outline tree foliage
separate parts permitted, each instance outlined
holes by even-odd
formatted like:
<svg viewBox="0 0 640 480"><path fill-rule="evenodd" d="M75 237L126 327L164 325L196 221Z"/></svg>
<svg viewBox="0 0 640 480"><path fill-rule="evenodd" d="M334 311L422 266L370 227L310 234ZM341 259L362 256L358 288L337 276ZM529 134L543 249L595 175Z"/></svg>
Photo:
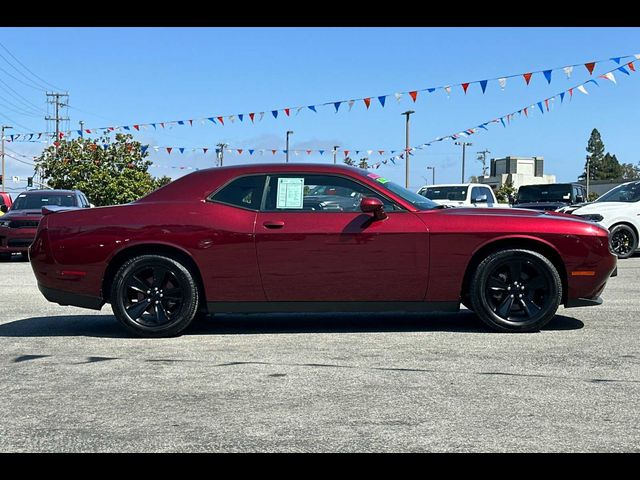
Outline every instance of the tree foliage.
<svg viewBox="0 0 640 480"><path fill-rule="evenodd" d="M115 139L101 137L96 139L82 138L71 140L62 140L44 150L36 160L36 167L44 182L54 189L78 189L84 192L92 203L99 206L128 203L137 199L170 182L172 178L165 176L156 179L149 174L148 169L152 162L146 159L148 152L129 134L116 134Z"/></svg>
<svg viewBox="0 0 640 480"><path fill-rule="evenodd" d="M586 150L588 154L583 173L579 176L579 180L585 180L588 169L590 181L599 180L618 179L631 172L628 168L624 168L619 162L615 154L605 153L605 147L600 134L598 130L594 128L591 133Z"/></svg>
<svg viewBox="0 0 640 480"><path fill-rule="evenodd" d="M349 166L355 166L355 161L350 157L348 156L343 160L344 164L345 164Z"/></svg>
<svg viewBox="0 0 640 480"><path fill-rule="evenodd" d="M508 203L511 199L515 198L517 191L513 186L512 182L508 181L499 187L495 192L496 198L499 203Z"/></svg>

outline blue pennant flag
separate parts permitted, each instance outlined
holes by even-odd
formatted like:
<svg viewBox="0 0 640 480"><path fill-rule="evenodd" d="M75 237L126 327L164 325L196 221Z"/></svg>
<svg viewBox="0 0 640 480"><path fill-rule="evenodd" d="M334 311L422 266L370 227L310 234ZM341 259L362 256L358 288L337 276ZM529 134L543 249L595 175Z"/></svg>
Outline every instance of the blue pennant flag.
<svg viewBox="0 0 640 480"><path fill-rule="evenodd" d="M537 104L542 114L543 113L544 115L544 110L542 104L542 102L537 102Z"/></svg>
<svg viewBox="0 0 640 480"><path fill-rule="evenodd" d="M181 120L177 122L179 125L184 125L184 121Z"/></svg>
<svg viewBox="0 0 640 480"><path fill-rule="evenodd" d="M241 122L243 121L243 118L244 114L238 114L238 117Z"/></svg>
<svg viewBox="0 0 640 480"><path fill-rule="evenodd" d="M334 102L334 106L336 110L336 114L337 113L342 102L338 101L339 102Z"/></svg>
<svg viewBox="0 0 640 480"><path fill-rule="evenodd" d="M397 150L391 150L391 152L393 155L396 151Z"/></svg>
<svg viewBox="0 0 640 480"><path fill-rule="evenodd" d="M543 73L549 85L551 82L551 80L552 70L545 70Z"/></svg>
<svg viewBox="0 0 640 480"><path fill-rule="evenodd" d="M183 154L185 149L184 147L180 147L179 150L181 154Z"/></svg>
<svg viewBox="0 0 640 480"><path fill-rule="evenodd" d="M275 119L276 117L277 119L278 114L278 110L274 110L271 112Z"/></svg>
<svg viewBox="0 0 640 480"><path fill-rule="evenodd" d="M483 94L485 93L488 81L487 80L483 80L479 82L482 89Z"/></svg>
<svg viewBox="0 0 640 480"><path fill-rule="evenodd" d="M426 90L430 93L432 93L437 89L433 88L429 88Z"/></svg>
<svg viewBox="0 0 640 480"><path fill-rule="evenodd" d="M316 113L317 113L316 107L313 105L309 106L308 107L308 108Z"/></svg>
<svg viewBox="0 0 640 480"><path fill-rule="evenodd" d="M122 127L126 130L130 130L130 128L131 127L127 126Z"/></svg>
<svg viewBox="0 0 640 480"><path fill-rule="evenodd" d="M147 145L142 145L141 148L141 153L144 154L147 150L149 146Z"/></svg>
<svg viewBox="0 0 640 480"><path fill-rule="evenodd" d="M153 126L154 130L157 130L156 124L154 123L150 124Z"/></svg>
<svg viewBox="0 0 640 480"><path fill-rule="evenodd" d="M209 119L212 123L216 124L216 121L214 117L208 117L208 121Z"/></svg>
<svg viewBox="0 0 640 480"><path fill-rule="evenodd" d="M282 151L285 155L287 152L287 150L282 150Z"/></svg>
<svg viewBox="0 0 640 480"><path fill-rule="evenodd" d="M563 103L563 99L565 94L565 92L562 92L558 95L560 95L561 103Z"/></svg>
<svg viewBox="0 0 640 480"><path fill-rule="evenodd" d="M385 105L386 96L378 96L378 99L382 107L386 106Z"/></svg>
<svg viewBox="0 0 640 480"><path fill-rule="evenodd" d="M505 127L506 129L506 125L504 121L504 117L501 117L500 120L504 128Z"/></svg>
<svg viewBox="0 0 640 480"><path fill-rule="evenodd" d="M355 154L358 155L360 151L358 149L357 151L356 149Z"/></svg>
<svg viewBox="0 0 640 480"><path fill-rule="evenodd" d="M617 69L618 70L626 74L626 75L630 75L630 73L626 70L624 66L622 66Z"/></svg>
<svg viewBox="0 0 640 480"><path fill-rule="evenodd" d="M77 130L78 135L82 137L83 135L83 131L81 130Z"/></svg>
<svg viewBox="0 0 640 480"><path fill-rule="evenodd" d="M103 149L106 150L108 149L109 145L107 144L103 144Z"/></svg>
<svg viewBox="0 0 640 480"><path fill-rule="evenodd" d="M622 57L612 57L611 60L612 60L618 64L620 64L621 58Z"/></svg>
<svg viewBox="0 0 640 480"><path fill-rule="evenodd" d="M254 149L250 149L248 150L250 155L254 155L253 154L255 150Z"/></svg>
<svg viewBox="0 0 640 480"><path fill-rule="evenodd" d="M482 128L486 130L488 130L486 126L486 124L482 124L478 126L478 128Z"/></svg>
<svg viewBox="0 0 640 480"><path fill-rule="evenodd" d="M595 86L599 86L598 82L592 79L590 80L589 80L586 82L584 83L589 83L591 82L595 84L597 85Z"/></svg>
<svg viewBox="0 0 640 480"><path fill-rule="evenodd" d="M325 150L319 150L320 155L324 155L323 154Z"/></svg>

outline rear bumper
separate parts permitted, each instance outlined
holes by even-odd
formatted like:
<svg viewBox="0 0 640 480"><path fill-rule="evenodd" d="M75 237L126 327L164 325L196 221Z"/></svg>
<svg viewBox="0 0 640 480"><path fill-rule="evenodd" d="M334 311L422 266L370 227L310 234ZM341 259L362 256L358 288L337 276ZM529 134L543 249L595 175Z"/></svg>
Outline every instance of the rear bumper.
<svg viewBox="0 0 640 480"><path fill-rule="evenodd" d="M48 301L64 306L74 306L96 310L100 310L105 303L102 298L91 296L78 294L45 287L38 282L38 287L41 292Z"/></svg>
<svg viewBox="0 0 640 480"><path fill-rule="evenodd" d="M594 298L588 299L590 298L580 298L569 300L565 303L565 308L579 307L590 306L595 306L600 305L604 302L600 296Z"/></svg>

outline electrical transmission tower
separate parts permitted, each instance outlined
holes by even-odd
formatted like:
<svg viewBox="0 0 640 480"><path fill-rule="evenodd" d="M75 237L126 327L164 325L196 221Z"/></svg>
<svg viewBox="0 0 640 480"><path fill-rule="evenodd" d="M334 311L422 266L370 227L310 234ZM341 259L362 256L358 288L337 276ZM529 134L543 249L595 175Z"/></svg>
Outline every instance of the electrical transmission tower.
<svg viewBox="0 0 640 480"><path fill-rule="evenodd" d="M68 114L68 109L69 97L68 93L64 93L46 92L48 108L48 113L45 119L48 122L54 122L51 124L47 123L47 131L55 131L55 141L60 140L60 132L68 130L68 123L62 123L69 121ZM49 106L51 106L51 111L49 111ZM48 129L50 125L52 128Z"/></svg>
<svg viewBox="0 0 640 480"><path fill-rule="evenodd" d="M482 163L482 176L486 176L487 167L486 164L486 154L491 153L490 151L485 149L485 150L477 152L478 157L476 159Z"/></svg>

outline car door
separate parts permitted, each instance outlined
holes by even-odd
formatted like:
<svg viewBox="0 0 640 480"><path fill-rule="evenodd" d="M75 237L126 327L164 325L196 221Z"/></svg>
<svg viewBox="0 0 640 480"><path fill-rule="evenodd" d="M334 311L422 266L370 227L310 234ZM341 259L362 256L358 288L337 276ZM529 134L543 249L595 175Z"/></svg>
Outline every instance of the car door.
<svg viewBox="0 0 640 480"><path fill-rule="evenodd" d="M342 301L422 301L426 294L429 260L429 242L427 229L417 216L359 182L341 175L304 174L277 174L268 177L263 206L256 219L255 235L259 268L266 297L270 301L313 301L317 302ZM374 222L372 215L363 213L358 206L364 196L376 196L383 201L388 218Z"/></svg>

